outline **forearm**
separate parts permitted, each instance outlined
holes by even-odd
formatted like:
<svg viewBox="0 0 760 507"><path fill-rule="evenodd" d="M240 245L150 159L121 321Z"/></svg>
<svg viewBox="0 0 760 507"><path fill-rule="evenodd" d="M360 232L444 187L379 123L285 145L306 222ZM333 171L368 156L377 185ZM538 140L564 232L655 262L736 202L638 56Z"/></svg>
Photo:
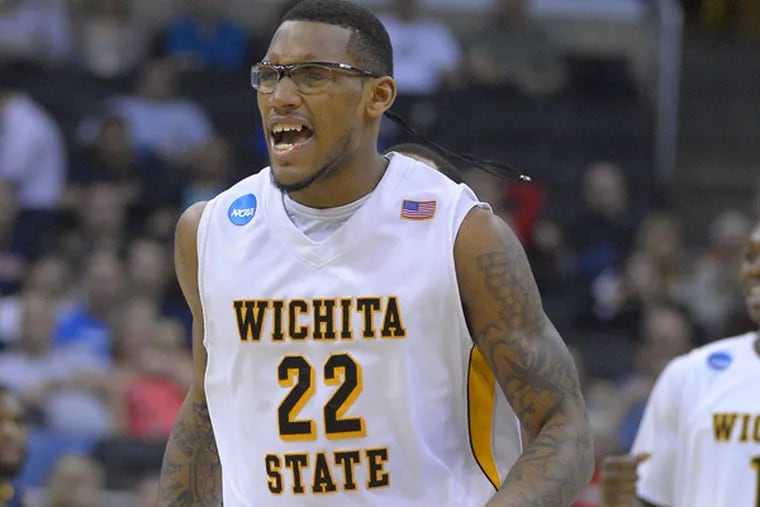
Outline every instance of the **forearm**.
<svg viewBox="0 0 760 507"><path fill-rule="evenodd" d="M488 507L566 507L571 505L579 492L587 485L593 470L593 447L585 416L579 415L575 424L566 417L556 417L546 424L528 446L508 474L499 491L486 506Z"/></svg>
<svg viewBox="0 0 760 507"><path fill-rule="evenodd" d="M160 492L157 507L218 507L221 502L221 468L207 407L205 400L198 396L193 396L193 388L182 405L167 445L162 466Z"/></svg>

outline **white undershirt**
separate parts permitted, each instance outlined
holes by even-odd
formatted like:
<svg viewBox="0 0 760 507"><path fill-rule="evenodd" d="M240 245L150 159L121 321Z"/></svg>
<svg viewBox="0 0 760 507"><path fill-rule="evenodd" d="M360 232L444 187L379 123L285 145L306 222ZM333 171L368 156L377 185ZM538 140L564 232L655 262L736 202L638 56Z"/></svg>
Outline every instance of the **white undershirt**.
<svg viewBox="0 0 760 507"><path fill-rule="evenodd" d="M287 194L283 194L283 203L286 213L297 228L312 241L319 242L324 241L352 216L369 198L373 194L370 193L353 202L337 207L322 209L312 208L299 203L294 200Z"/></svg>

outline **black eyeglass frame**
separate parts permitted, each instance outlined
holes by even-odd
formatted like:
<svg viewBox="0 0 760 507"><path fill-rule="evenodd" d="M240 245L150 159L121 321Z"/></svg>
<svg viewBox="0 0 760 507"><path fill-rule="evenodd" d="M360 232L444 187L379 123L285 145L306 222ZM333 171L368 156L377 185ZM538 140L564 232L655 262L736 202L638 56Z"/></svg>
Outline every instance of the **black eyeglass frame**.
<svg viewBox="0 0 760 507"><path fill-rule="evenodd" d="M310 61L284 65L263 61L255 64L251 67L251 86L259 93L267 95L274 92L274 87L271 92L262 92L256 83L255 76L256 71L262 67L274 69L277 73L277 78L275 85L280 82L285 75L292 80L298 88L298 83L293 77L292 73L299 68L306 67L320 67L348 73L355 73L357 77L378 78L384 76L348 64L336 62Z"/></svg>

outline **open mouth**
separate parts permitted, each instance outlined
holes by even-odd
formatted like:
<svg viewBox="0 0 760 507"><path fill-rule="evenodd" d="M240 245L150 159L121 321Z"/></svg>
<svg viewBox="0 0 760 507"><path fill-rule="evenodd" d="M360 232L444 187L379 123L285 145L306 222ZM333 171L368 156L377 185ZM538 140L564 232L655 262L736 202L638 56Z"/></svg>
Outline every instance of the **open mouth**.
<svg viewBox="0 0 760 507"><path fill-rule="evenodd" d="M271 130L271 137L274 149L280 152L285 152L305 143L312 138L313 133L307 126L300 124L274 124Z"/></svg>

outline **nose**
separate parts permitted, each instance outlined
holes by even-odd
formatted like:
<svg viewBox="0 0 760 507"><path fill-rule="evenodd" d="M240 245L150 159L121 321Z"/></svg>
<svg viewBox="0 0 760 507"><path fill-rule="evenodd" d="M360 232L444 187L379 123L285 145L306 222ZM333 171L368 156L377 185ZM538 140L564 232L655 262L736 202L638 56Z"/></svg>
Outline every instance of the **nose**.
<svg viewBox="0 0 760 507"><path fill-rule="evenodd" d="M275 110L289 110L297 108L301 103L302 99L295 83L289 75L283 75L281 79L276 83L274 90L270 96L270 103Z"/></svg>

